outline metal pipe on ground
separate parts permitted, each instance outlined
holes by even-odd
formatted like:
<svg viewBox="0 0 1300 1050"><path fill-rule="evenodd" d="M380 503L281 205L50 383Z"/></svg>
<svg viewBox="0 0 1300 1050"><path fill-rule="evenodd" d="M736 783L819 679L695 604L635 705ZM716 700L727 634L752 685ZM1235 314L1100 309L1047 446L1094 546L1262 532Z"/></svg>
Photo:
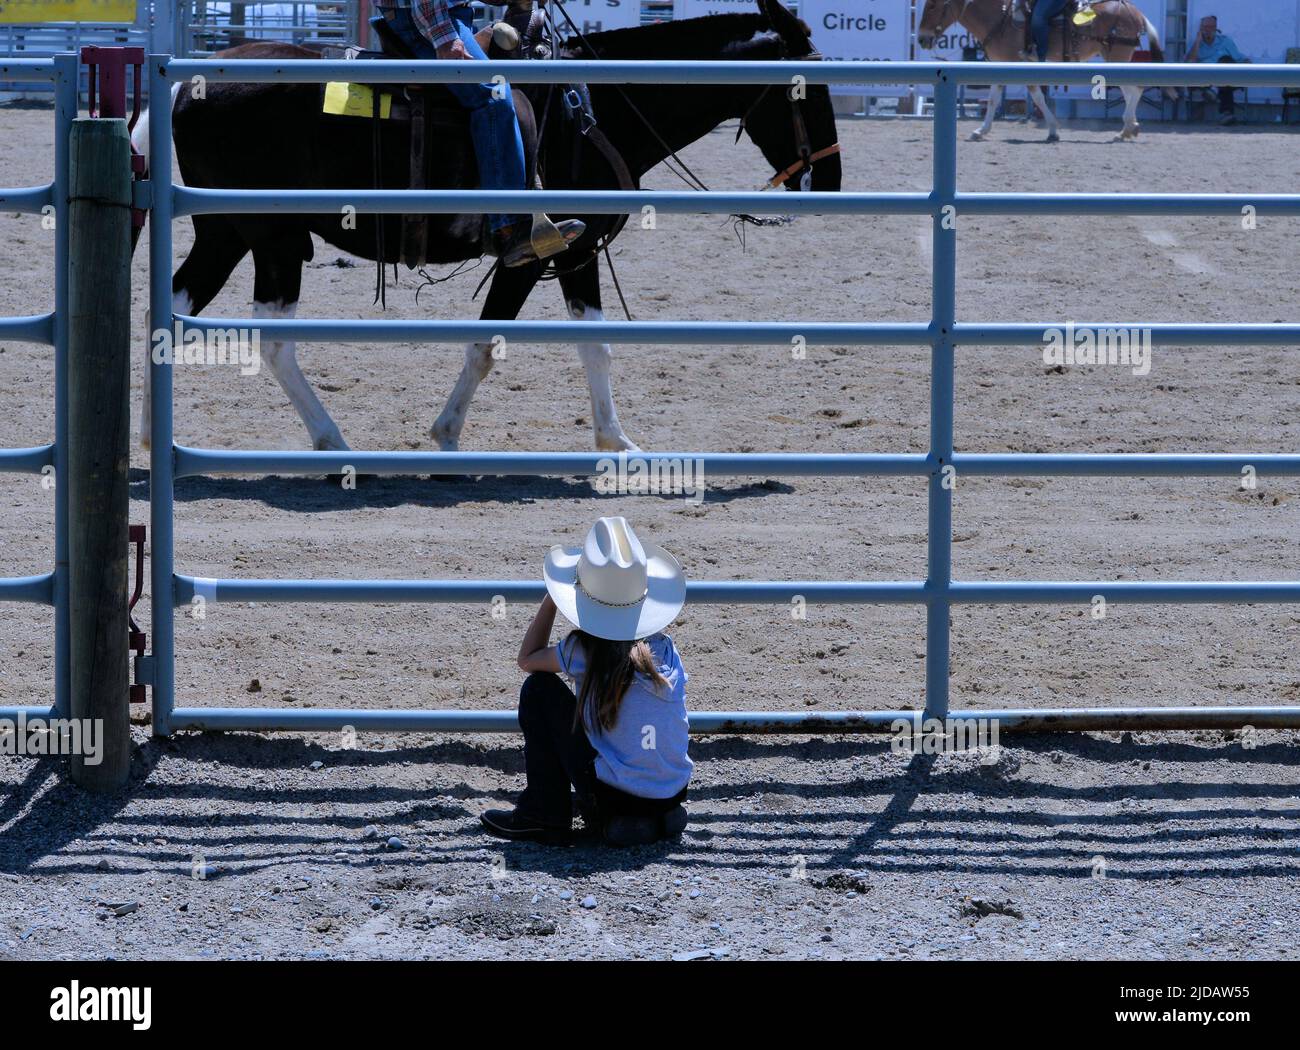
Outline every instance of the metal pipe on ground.
<svg viewBox="0 0 1300 1050"><path fill-rule="evenodd" d="M519 732L514 710L390 710L231 708L180 707L170 713L171 730L290 732L357 730L375 732L415 731L452 733L473 732ZM1143 708L1025 709L955 710L947 713L947 725L959 722L996 724L999 733L1037 733L1092 731L1223 730L1300 728L1300 707L1185 707ZM823 712L694 712L688 716L691 734L807 734L840 733L883 734L897 731L903 723L912 731L925 729L920 711Z"/></svg>

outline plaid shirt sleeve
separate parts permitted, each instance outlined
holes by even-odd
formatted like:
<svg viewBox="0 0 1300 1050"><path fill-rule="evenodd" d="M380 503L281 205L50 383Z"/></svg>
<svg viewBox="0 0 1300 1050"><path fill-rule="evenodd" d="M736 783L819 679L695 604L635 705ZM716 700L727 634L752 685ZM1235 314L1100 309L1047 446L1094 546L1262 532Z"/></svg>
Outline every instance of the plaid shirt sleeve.
<svg viewBox="0 0 1300 1050"><path fill-rule="evenodd" d="M459 38L458 29L449 14L449 5L447 0L412 0L412 17L418 29L437 49Z"/></svg>

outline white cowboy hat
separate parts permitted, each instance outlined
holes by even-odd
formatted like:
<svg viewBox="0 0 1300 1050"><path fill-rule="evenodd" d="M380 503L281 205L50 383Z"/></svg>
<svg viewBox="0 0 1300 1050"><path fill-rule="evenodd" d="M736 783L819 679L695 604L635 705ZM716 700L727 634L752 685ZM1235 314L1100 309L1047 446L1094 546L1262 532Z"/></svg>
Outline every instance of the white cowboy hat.
<svg viewBox="0 0 1300 1050"><path fill-rule="evenodd" d="M648 637L668 626L681 610L685 600L685 579L680 565L672 555L655 544L639 539L624 517L600 517L589 532L582 548L553 547L545 560L544 575L547 588L559 611L580 629L598 637L614 640L633 640Z"/></svg>

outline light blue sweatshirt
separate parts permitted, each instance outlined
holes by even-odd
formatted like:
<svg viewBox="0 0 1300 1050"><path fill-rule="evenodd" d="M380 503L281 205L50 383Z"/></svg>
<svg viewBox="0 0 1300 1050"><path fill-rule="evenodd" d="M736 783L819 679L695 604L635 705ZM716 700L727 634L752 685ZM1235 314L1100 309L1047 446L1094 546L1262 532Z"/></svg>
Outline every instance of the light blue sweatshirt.
<svg viewBox="0 0 1300 1050"><path fill-rule="evenodd" d="M637 673L622 701L615 726L608 731L586 727L589 740L597 753L594 765L596 777L607 785L643 798L663 799L672 797L687 786L694 766L688 755L688 724L685 700L685 687L688 677L671 637L661 633L645 639L655 658L657 668L667 682L667 687L657 686L643 674ZM587 658L576 635L571 635L557 647L562 670L575 681L575 691L580 695Z"/></svg>

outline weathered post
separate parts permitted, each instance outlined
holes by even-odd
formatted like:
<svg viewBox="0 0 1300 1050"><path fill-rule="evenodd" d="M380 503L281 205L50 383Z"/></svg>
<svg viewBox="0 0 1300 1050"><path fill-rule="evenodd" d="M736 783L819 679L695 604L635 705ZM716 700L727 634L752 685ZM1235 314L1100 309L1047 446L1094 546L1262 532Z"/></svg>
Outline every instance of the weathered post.
<svg viewBox="0 0 1300 1050"><path fill-rule="evenodd" d="M127 124L124 119L77 119L72 124L69 151L68 479L69 507L71 716L92 729L98 755L75 754L71 771L74 782L91 790L110 791L125 785L129 773L130 745L128 694L128 523L130 287L132 176Z"/></svg>

